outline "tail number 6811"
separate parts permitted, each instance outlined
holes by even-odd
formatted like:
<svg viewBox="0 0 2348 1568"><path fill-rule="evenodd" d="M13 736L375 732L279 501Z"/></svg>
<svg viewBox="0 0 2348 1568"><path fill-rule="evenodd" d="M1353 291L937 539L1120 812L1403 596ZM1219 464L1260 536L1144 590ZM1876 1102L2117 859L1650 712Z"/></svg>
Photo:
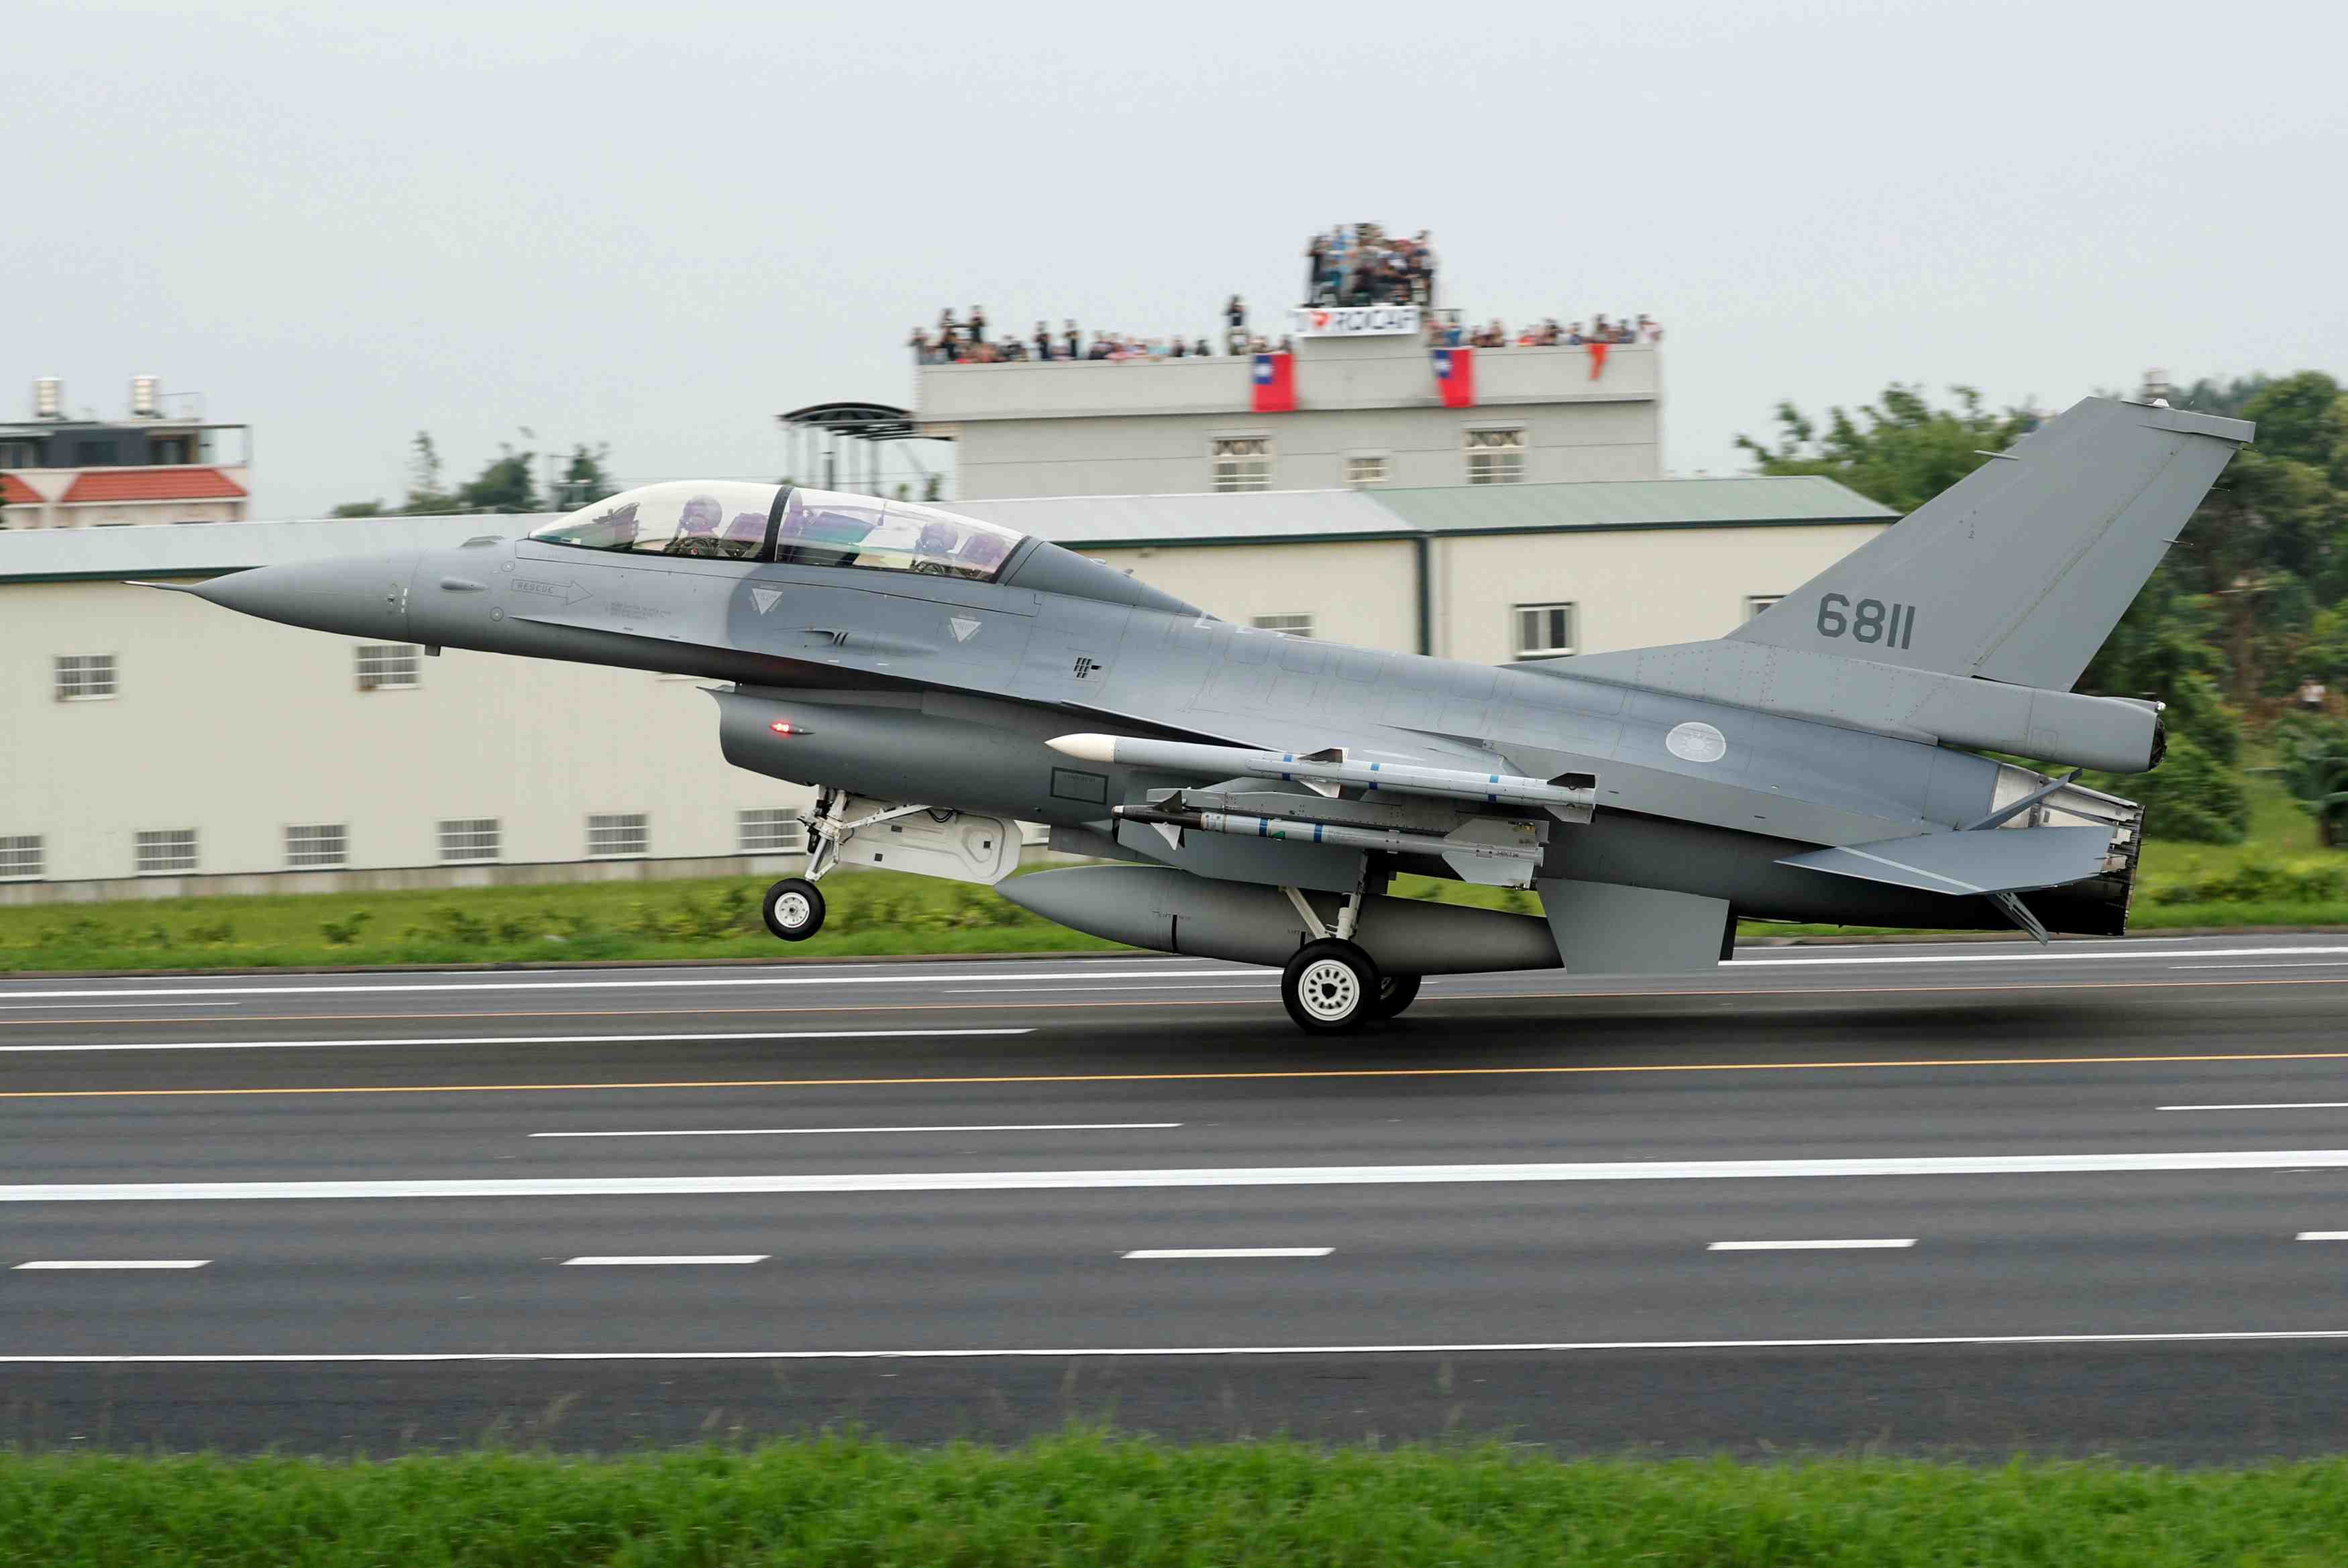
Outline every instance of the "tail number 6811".
<svg viewBox="0 0 2348 1568"><path fill-rule="evenodd" d="M1820 599L1815 628L1820 635L1833 639L1847 636L1860 643L1903 650L1911 647L1916 607L1866 598L1854 602L1845 594L1828 591Z"/></svg>

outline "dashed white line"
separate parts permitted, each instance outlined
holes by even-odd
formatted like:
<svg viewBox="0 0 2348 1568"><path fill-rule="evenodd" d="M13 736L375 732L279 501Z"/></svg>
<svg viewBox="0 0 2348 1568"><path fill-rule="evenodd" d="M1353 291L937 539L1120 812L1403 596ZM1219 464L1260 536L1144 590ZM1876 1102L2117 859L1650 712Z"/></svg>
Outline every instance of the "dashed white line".
<svg viewBox="0 0 2348 1568"><path fill-rule="evenodd" d="M1124 1252L1119 1255L1126 1260L1191 1260L1324 1257L1333 1255L1334 1248L1325 1246L1297 1246L1293 1247L1249 1247L1137 1249Z"/></svg>
<svg viewBox="0 0 2348 1568"><path fill-rule="evenodd" d="M834 1031L778 1030L650 1034L389 1039L366 1038L302 1040L69 1043L0 1046L0 1053L61 1053L152 1051L162 1052L371 1047L499 1046L512 1045L850 1040L922 1039L1015 1036L1034 1032L1029 1028L966 1028Z"/></svg>
<svg viewBox="0 0 2348 1568"><path fill-rule="evenodd" d="M1904 1249L1915 1246L1915 1238L1717 1241L1708 1244L1707 1250L1716 1252L1837 1250L1854 1249Z"/></svg>
<svg viewBox="0 0 2348 1568"><path fill-rule="evenodd" d="M807 1127L747 1129L696 1129L624 1131L545 1132L528 1133L532 1139L588 1139L663 1137L719 1137L1033 1132L1140 1130L1166 1130L1182 1127L1180 1122L1137 1122L1056 1124L983 1124L914 1126Z"/></svg>
<svg viewBox="0 0 2348 1568"><path fill-rule="evenodd" d="M83 1010L103 1008L111 1009L150 1007L232 1007L244 1004L232 1000L212 1001L189 1001L173 999L154 1001L92 1002L84 1004ZM50 1003L0 1003L0 1010L55 1010Z"/></svg>
<svg viewBox="0 0 2348 1568"><path fill-rule="evenodd" d="M187 1270L206 1267L211 1260L180 1259L144 1259L140 1260L35 1260L15 1265L13 1271Z"/></svg>
<svg viewBox="0 0 2348 1568"><path fill-rule="evenodd" d="M753 1265L767 1261L771 1255L581 1255L563 1260L563 1266L732 1266Z"/></svg>
<svg viewBox="0 0 2348 1568"><path fill-rule="evenodd" d="M2295 1239L2303 1242L2329 1242L2348 1241L2348 1232L2339 1231L2307 1231L2297 1234Z"/></svg>

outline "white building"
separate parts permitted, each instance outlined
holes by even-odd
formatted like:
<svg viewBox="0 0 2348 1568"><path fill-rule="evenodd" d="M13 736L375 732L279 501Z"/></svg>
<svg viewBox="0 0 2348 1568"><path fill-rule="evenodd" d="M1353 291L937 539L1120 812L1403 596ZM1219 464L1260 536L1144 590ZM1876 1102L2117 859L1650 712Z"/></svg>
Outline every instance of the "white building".
<svg viewBox="0 0 2348 1568"><path fill-rule="evenodd" d="M1452 406L1413 311L1408 333L1303 337L1282 371L1293 391L1293 409L1258 413L1257 361L1247 355L1155 360L922 364L916 373L915 433L955 442L958 497L1216 493L1377 487L1409 488L1660 477L1661 349L1642 345L1519 347L1456 351Z"/></svg>
<svg viewBox="0 0 2348 1568"><path fill-rule="evenodd" d="M0 902L781 871L798 845L787 818L804 793L726 765L717 753L714 706L693 680L400 645L365 644L239 616L195 599L130 586L129 579L193 579L252 566L407 546L436 548L535 525L510 516L40 531L0 536L0 657L14 675L0 692ZM962 508L1084 551L1226 618L1358 644L1488 662L1715 637L1873 536L1893 515L1824 478L1739 478L1385 490L981 500Z"/></svg>

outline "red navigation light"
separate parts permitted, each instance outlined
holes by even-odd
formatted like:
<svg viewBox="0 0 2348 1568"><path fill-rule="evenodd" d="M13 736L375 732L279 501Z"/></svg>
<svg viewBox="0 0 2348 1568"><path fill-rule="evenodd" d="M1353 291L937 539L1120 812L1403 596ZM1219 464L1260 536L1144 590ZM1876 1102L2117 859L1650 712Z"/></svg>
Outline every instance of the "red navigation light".
<svg viewBox="0 0 2348 1568"><path fill-rule="evenodd" d="M786 720L778 720L770 723L769 729L776 734L786 736L800 735L809 733Z"/></svg>

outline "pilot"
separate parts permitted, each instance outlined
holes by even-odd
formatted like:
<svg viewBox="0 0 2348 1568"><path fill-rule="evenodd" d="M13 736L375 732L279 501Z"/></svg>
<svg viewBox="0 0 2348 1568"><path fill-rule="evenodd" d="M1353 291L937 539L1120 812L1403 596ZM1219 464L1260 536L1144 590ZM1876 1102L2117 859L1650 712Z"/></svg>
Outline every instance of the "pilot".
<svg viewBox="0 0 2348 1568"><path fill-rule="evenodd" d="M960 540L959 530L943 521L932 520L922 524L915 547L913 571L939 575L961 575L961 569L953 559Z"/></svg>
<svg viewBox="0 0 2348 1568"><path fill-rule="evenodd" d="M690 498L682 508L676 533L664 548L664 553L683 555L711 556L725 554L717 537L723 518L722 507L713 496L700 495Z"/></svg>

